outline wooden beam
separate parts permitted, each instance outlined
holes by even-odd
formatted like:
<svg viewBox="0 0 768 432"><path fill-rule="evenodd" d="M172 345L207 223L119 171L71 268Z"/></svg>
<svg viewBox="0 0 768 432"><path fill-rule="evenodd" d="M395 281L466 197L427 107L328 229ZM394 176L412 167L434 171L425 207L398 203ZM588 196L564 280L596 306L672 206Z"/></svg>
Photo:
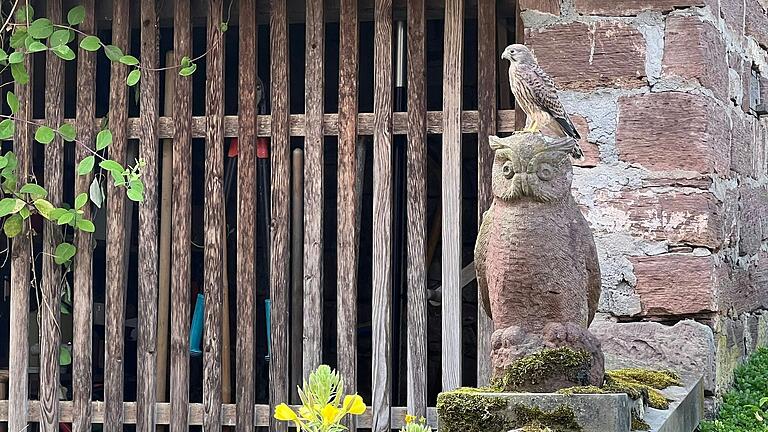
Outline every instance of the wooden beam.
<svg viewBox="0 0 768 432"><path fill-rule="evenodd" d="M223 275L223 227L225 223L223 195L223 164L224 130L223 125L224 97L223 93L224 79L224 37L221 27L223 16L223 0L211 0L209 4L208 23L208 42L206 96L206 110L205 185L204 224L205 228L204 271L205 275L204 288L205 307L203 365L203 400L204 410L203 427L206 431L217 432L221 430L221 408L222 402L221 375L221 339L222 291L225 289Z"/></svg>
<svg viewBox="0 0 768 432"><path fill-rule="evenodd" d="M178 76L175 80L173 123L173 181L172 206L176 221L172 226L172 264L171 295L172 299L171 316L170 390L171 423L170 432L188 432L189 370L190 283L191 201L191 125L191 78ZM190 0L174 0L174 46L175 64L180 64L183 57L191 55Z"/></svg>
<svg viewBox="0 0 768 432"><path fill-rule="evenodd" d="M61 294L62 282L60 265L54 261L56 247L62 240L62 233L58 224L45 220L43 228L43 242L41 300L39 319L40 367L40 380L39 397L42 409L42 419L39 430L46 432L58 432L58 409L60 386L59 361L61 340L60 323ZM55 131L63 120L63 109L64 63L53 51L47 51L45 67L45 109L46 123ZM52 142L45 146L44 176L45 186L48 192L47 199L55 206L62 205L63 185L62 165L63 143L61 137L57 135ZM46 15L56 24L62 24L62 0L48 0L46 6Z"/></svg>
<svg viewBox="0 0 768 432"><path fill-rule="evenodd" d="M303 275L304 285L303 356L303 375L305 379L322 363L323 296L323 251L324 173L323 91L324 83L323 67L324 55L324 35L323 0L306 0L306 26L305 125L304 226L304 249Z"/></svg>
<svg viewBox="0 0 768 432"><path fill-rule="evenodd" d="M478 180L478 226L482 221L482 217L492 201L491 178L491 170L494 157L489 145L488 136L497 134L496 127L497 120L496 75L497 51L495 42L496 6L495 2L479 2L478 7L478 138ZM491 373L490 352L491 352L490 339L493 329L493 323L485 313L478 298L477 317L478 321L477 342L477 378L479 387L488 385Z"/></svg>
<svg viewBox="0 0 768 432"><path fill-rule="evenodd" d="M74 417L72 427L73 432L91 432L92 373L93 293L93 255L94 243L92 234L77 230L75 234L75 245L78 252L75 257L73 275L73 342L72 349L73 411ZM95 53L83 50L79 53L77 68L77 88L76 127L79 143L75 148L75 158L79 162L91 153L85 147L94 148L95 130L92 120L95 114L95 90L93 84L95 73ZM85 9L85 18L78 28L87 34L95 34L94 0L83 0L81 4ZM75 194L88 193L94 175L90 172L87 176L75 176ZM91 220L93 213L90 203L83 208L83 218ZM82 35L77 39L82 41Z"/></svg>
<svg viewBox="0 0 768 432"><path fill-rule="evenodd" d="M254 426L265 427L269 425L272 418L273 411L269 405L258 404L253 407L254 414L253 419ZM236 404L222 404L221 409L221 421L223 426L235 426L237 419ZM156 403L156 425L166 425L170 423L172 411L169 403ZM194 426L199 426L203 424L203 417L204 406L200 403L189 403L189 425ZM404 427L404 418L408 412L406 407L392 407L392 427L398 429ZM29 412L27 417L24 421L25 425L29 422L40 422L41 409L39 401L29 401ZM124 402L123 406L125 424L136 424L136 402ZM104 422L105 408L104 403L99 401L92 402L93 424L100 424ZM60 401L61 422L73 422L73 406L71 401ZM358 427L363 428L370 428L372 423L372 407L369 406L364 414L358 417ZM429 408L426 416L428 424L433 428L437 428L437 413L435 408ZM8 401L2 400L0 404L0 422L6 421L8 417ZM297 406L292 407L297 410Z"/></svg>
<svg viewBox="0 0 768 432"><path fill-rule="evenodd" d="M373 177L373 225L377 228L373 229L372 322L372 390L373 412L372 432L389 432L391 428L391 354L392 332L391 320L392 304L391 246L392 218L392 139L393 117L392 82L392 0L375 0L375 10L374 63L380 69L374 78Z"/></svg>
<svg viewBox="0 0 768 432"><path fill-rule="evenodd" d="M154 421L156 396L158 272L158 170L159 160L158 156L159 72L145 69L142 73L140 84L141 137L139 144L139 157L147 162L142 171L142 177L144 184L144 201L139 207L139 216L138 263L138 322L137 367L137 432L152 432L155 428ZM155 0L141 0L141 55L142 67L159 68L158 35Z"/></svg>
<svg viewBox="0 0 768 432"><path fill-rule="evenodd" d="M407 381L407 405L411 414L421 417L426 415L427 403L427 307L426 294L427 286L426 237L426 201L427 197L426 184L427 117L426 104L426 28L424 0L408 1L408 89L407 212L408 216L407 229L408 320Z"/></svg>
<svg viewBox="0 0 768 432"><path fill-rule="evenodd" d="M340 31L339 109L338 176L337 190L338 208L337 267L337 366L339 373L343 376L348 392L353 393L357 390L357 334L358 246L359 233L357 221L358 210L361 206L356 193L357 175L357 152L358 140L357 131L359 52L358 0L341 0ZM356 432L357 423L352 415L346 424L351 432Z"/></svg>
<svg viewBox="0 0 768 432"><path fill-rule="evenodd" d="M238 151L238 174L237 259L237 312L238 322L247 324L237 326L236 343L236 396L237 432L253 432L254 425L255 375L254 326L256 322L255 309L255 294L256 280L255 276L256 200L256 92L257 85L256 64L256 43L255 0L241 0L239 4L240 25L239 32L239 105L238 114L247 120L239 123Z"/></svg>
<svg viewBox="0 0 768 432"><path fill-rule="evenodd" d="M104 373L105 432L117 432L123 430L124 355L126 280L126 230L125 191L108 181L107 186L107 217L105 327L105 341L106 349ZM127 76L127 67L114 61L111 65L110 81L115 83L110 89L109 127L113 135L113 142L109 148L109 157L125 166L127 149L127 88L124 84ZM127 52L129 45L129 33L128 18L130 9L128 0L115 0L114 5L112 36L112 44Z"/></svg>
<svg viewBox="0 0 768 432"><path fill-rule="evenodd" d="M460 282L462 234L461 218L462 214L462 144L461 125L463 42L463 0L446 0L444 42L443 97L442 200L442 284L443 288L442 315L442 387L445 392L461 386L462 366L462 317L461 312L462 300Z"/></svg>
<svg viewBox="0 0 768 432"><path fill-rule="evenodd" d="M288 41L288 33L286 0L270 0L270 25L271 109L272 118L271 139L272 150L271 155L271 246L270 255L271 341L269 400L271 408L288 400L288 303L290 199L290 177L289 100ZM287 425L270 417L270 430L278 432L287 432Z"/></svg>

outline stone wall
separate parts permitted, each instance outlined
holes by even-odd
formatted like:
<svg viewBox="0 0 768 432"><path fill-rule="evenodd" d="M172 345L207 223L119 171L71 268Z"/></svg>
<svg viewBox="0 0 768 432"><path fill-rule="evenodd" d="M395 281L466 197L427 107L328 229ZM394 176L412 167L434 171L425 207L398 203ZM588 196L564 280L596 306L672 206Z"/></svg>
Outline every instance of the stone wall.
<svg viewBox="0 0 768 432"><path fill-rule="evenodd" d="M767 151L768 121L760 116L765 109L762 92L768 93L768 13L768 0L521 0L527 44L532 47L542 67L550 73L562 91L561 97L583 136L587 159L576 169L575 194L595 232L603 274L602 313L592 329L601 336L609 365L628 362L652 367L669 366L685 371L705 373L707 395L720 396L731 382L733 368L758 346L768 345L768 156Z"/></svg>

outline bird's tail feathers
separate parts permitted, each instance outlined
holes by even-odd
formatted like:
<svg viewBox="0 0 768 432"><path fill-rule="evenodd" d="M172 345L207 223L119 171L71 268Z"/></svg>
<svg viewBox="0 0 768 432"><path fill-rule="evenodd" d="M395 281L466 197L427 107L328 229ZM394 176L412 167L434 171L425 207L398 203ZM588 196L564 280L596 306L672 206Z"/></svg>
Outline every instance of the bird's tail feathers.
<svg viewBox="0 0 768 432"><path fill-rule="evenodd" d="M563 118L557 118L555 119L561 127L567 136L569 136L575 139L581 139L580 135L573 124L567 116Z"/></svg>
<svg viewBox="0 0 768 432"><path fill-rule="evenodd" d="M584 154L578 143L577 142L571 153L571 156L575 159L579 161L583 161L585 158Z"/></svg>

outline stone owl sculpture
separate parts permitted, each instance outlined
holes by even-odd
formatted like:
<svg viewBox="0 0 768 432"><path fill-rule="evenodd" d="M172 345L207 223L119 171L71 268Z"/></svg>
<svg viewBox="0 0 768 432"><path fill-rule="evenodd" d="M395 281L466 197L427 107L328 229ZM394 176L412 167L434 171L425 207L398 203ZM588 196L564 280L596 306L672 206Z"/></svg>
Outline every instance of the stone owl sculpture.
<svg viewBox="0 0 768 432"><path fill-rule="evenodd" d="M545 349L566 347L591 353L592 357L590 369L577 379L562 377L521 390L534 391L550 391L575 385L601 385L603 377L603 358L599 341L587 330L597 310L601 287L601 278L596 248L590 227L577 206L571 192L573 171L569 156L577 142L571 138L549 138L537 133L518 133L506 138L490 137L490 146L495 152L492 174L493 203L483 217L475 249L475 263L482 306L494 322L492 361L496 377L518 359Z"/></svg>

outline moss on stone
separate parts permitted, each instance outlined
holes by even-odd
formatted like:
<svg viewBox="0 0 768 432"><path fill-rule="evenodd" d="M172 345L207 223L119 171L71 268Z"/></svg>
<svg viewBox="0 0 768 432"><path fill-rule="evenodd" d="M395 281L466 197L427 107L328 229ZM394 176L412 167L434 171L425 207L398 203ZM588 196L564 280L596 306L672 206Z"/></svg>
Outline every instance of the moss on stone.
<svg viewBox="0 0 768 432"><path fill-rule="evenodd" d="M587 394L603 394L608 393L600 387L594 386L575 386L559 390L555 393L566 395Z"/></svg>
<svg viewBox="0 0 768 432"><path fill-rule="evenodd" d="M480 389L463 389L442 393L437 398L437 409L441 424L441 432L505 432L513 428L513 423L499 412L507 408L507 402L504 398L496 397L479 393Z"/></svg>
<svg viewBox="0 0 768 432"><path fill-rule="evenodd" d="M591 367L592 357L589 352L565 347L547 349L522 357L506 367L502 375L493 379L491 385L503 391L515 391L526 386L534 386L544 382L548 379L559 375L566 376L574 382L585 383L587 375Z"/></svg>
<svg viewBox="0 0 768 432"><path fill-rule="evenodd" d="M519 429L519 432L554 432L552 429L546 426L541 424L541 423L537 421L530 424L523 427L523 428Z"/></svg>
<svg viewBox="0 0 768 432"><path fill-rule="evenodd" d="M519 404L514 406L514 411L517 425L529 425L537 423L550 428L554 431L559 432L580 432L583 430L576 420L575 414L571 408L565 405L561 405L551 411L545 411L537 407L531 407Z"/></svg>
<svg viewBox="0 0 768 432"><path fill-rule="evenodd" d="M638 417L633 413L632 415L631 426L632 431L649 431L651 428L649 424L642 419Z"/></svg>
<svg viewBox="0 0 768 432"><path fill-rule="evenodd" d="M654 408L659 409L669 409L669 402L663 394L657 390L666 388L673 385L680 385L680 379L676 374L666 371L654 371L634 368L632 369L623 369L606 372L606 382L603 389L609 392L626 393L633 399L638 399L642 397L645 403Z"/></svg>
<svg viewBox="0 0 768 432"><path fill-rule="evenodd" d="M647 385L656 389L664 389L671 386L677 386L682 385L680 378L676 373L669 371L658 371L636 368L626 368L607 372L607 374L614 378L619 378Z"/></svg>

